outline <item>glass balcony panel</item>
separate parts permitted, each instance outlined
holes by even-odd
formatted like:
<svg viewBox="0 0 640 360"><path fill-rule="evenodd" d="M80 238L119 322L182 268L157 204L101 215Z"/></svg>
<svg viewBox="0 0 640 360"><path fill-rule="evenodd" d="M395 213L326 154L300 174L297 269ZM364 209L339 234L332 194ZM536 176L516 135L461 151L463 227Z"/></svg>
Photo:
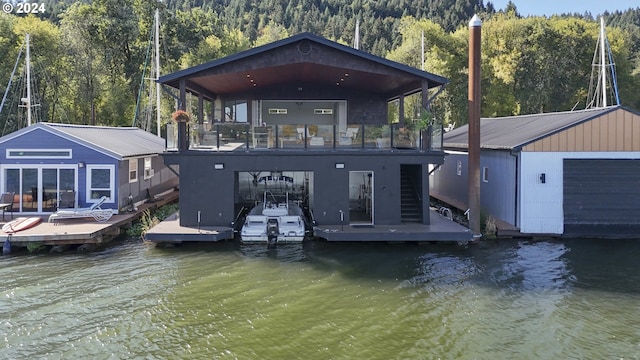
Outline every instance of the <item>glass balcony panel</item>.
<svg viewBox="0 0 640 360"><path fill-rule="evenodd" d="M364 147L367 148L380 148L378 149L390 148L391 144L390 131L389 125L365 125L364 128L365 132L364 137L365 144Z"/></svg>

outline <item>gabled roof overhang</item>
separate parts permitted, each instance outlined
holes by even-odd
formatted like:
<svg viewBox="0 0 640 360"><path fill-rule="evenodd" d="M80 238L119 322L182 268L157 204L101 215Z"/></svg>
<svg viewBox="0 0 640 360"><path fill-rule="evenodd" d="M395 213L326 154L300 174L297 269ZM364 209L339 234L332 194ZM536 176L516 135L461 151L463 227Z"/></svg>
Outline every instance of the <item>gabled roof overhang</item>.
<svg viewBox="0 0 640 360"><path fill-rule="evenodd" d="M302 33L295 36L164 76L159 79L160 83L179 89L182 81L186 91L212 99L219 96L227 98L254 93L263 93L268 89L272 90L282 88L296 89L305 86L316 86L324 88L339 88L343 91L363 92L391 99L433 88L442 87L448 82L446 78L426 72L361 51L308 33Z"/></svg>

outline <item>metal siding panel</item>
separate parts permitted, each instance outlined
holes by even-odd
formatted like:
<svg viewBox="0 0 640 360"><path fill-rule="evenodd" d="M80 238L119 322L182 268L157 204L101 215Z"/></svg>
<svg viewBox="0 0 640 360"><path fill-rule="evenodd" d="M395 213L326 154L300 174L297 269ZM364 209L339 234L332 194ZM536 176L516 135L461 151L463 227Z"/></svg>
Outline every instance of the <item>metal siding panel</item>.
<svg viewBox="0 0 640 360"><path fill-rule="evenodd" d="M623 141L624 145L621 151L629 151L633 150L633 125L632 118L631 114L625 112L622 114L624 123L623 128Z"/></svg>
<svg viewBox="0 0 640 360"><path fill-rule="evenodd" d="M466 154L456 153L449 153L446 157L441 170L437 170L432 174L430 184L432 189L436 192L449 198L468 204L468 160L467 162L468 156ZM460 176L457 175L457 162L460 161L462 170Z"/></svg>
<svg viewBox="0 0 640 360"><path fill-rule="evenodd" d="M584 148L585 130L584 125L580 125L576 127L575 126L576 135L576 139L575 137L576 142L574 148L570 150L573 151L580 151Z"/></svg>
<svg viewBox="0 0 640 360"><path fill-rule="evenodd" d="M483 210L492 216L515 226L516 196L516 158L506 151L483 151L481 154L481 167L488 167L489 171L489 182L481 182L481 206Z"/></svg>
<svg viewBox="0 0 640 360"><path fill-rule="evenodd" d="M520 228L522 233L562 234L563 228L562 203L562 153L554 152L546 152L542 153L521 153L520 199ZM544 172L546 183L541 183L540 176Z"/></svg>
<svg viewBox="0 0 640 360"><path fill-rule="evenodd" d="M615 121L616 125L615 130L616 130L614 142L616 152L617 151L623 151L625 148L625 138L624 131L625 129L624 114L618 111L615 115Z"/></svg>

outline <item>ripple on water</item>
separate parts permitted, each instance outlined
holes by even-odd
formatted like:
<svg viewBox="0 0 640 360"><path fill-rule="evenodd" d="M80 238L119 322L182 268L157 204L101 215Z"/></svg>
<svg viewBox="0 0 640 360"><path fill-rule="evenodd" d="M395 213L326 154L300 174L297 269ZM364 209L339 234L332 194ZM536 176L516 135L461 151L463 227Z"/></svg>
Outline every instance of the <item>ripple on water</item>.
<svg viewBox="0 0 640 360"><path fill-rule="evenodd" d="M526 358L640 358L640 297L637 290L624 291L638 276L639 265L618 251L607 253L623 270L603 260L600 245L547 241L499 241L464 247L453 245L332 244L320 243L272 248L231 244L189 245L172 249L158 249L137 243L125 243L96 253L82 255L5 257L0 274L12 277L2 283L0 358L22 359L41 358L220 358L372 358L459 358L463 359ZM594 264L608 271L590 269ZM626 280L616 280L626 274Z"/></svg>

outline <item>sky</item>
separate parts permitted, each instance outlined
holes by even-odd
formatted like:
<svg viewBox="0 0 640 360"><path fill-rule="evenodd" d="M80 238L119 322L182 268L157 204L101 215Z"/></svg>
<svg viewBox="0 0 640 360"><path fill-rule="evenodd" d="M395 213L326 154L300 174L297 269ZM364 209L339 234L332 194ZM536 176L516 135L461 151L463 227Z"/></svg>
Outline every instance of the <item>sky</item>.
<svg viewBox="0 0 640 360"><path fill-rule="evenodd" d="M518 13L524 16L534 15L535 16L551 16L555 14L570 13L577 13L582 14L588 11L595 17L605 11L613 12L617 10L623 11L632 8L636 8L640 7L640 0L511 0L516 6ZM492 2L496 10L504 9L509 0L485 0L484 3Z"/></svg>

